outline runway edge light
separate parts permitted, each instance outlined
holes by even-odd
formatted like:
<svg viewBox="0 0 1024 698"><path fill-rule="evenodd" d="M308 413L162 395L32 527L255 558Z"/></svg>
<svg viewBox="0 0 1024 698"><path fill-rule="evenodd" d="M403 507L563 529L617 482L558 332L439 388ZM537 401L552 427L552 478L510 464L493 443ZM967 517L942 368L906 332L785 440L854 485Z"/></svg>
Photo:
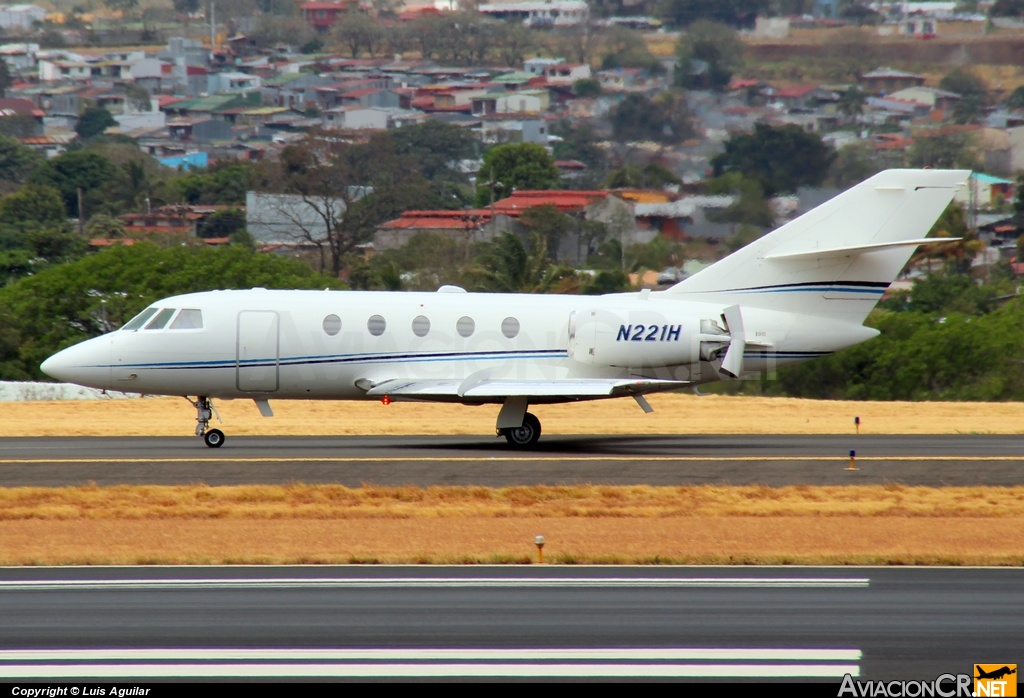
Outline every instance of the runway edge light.
<svg viewBox="0 0 1024 698"><path fill-rule="evenodd" d="M850 471L855 471L859 470L855 464L856 451L852 449L849 452L849 463L845 470Z"/></svg>
<svg viewBox="0 0 1024 698"><path fill-rule="evenodd" d="M534 543L537 548L538 552L538 563L543 564L543 548L545 544L545 539L543 535L536 535L534 541Z"/></svg>

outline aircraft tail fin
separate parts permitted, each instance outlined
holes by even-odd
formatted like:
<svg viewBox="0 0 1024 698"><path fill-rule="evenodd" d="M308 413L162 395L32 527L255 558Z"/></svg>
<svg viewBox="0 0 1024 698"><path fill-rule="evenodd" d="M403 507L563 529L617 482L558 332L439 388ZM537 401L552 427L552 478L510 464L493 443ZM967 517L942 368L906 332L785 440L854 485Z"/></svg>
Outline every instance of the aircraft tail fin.
<svg viewBox="0 0 1024 698"><path fill-rule="evenodd" d="M960 188L966 184L971 172L966 170L886 170L861 183L718 262L663 292L667 296L768 308L813 315L831 316L861 323L920 244L928 241L925 236Z"/></svg>

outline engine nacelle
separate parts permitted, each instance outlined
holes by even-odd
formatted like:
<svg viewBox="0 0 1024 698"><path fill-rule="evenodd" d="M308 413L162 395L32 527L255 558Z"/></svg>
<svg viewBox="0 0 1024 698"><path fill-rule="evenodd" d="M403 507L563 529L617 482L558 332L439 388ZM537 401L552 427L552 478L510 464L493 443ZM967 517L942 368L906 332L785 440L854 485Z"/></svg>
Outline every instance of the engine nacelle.
<svg viewBox="0 0 1024 698"><path fill-rule="evenodd" d="M714 359L718 352L728 346L730 338L726 332L715 320L690 317L669 316L654 310L638 310L620 311L601 309L588 309L574 312L570 315L568 355L575 360L590 366L640 368L686 365Z"/></svg>

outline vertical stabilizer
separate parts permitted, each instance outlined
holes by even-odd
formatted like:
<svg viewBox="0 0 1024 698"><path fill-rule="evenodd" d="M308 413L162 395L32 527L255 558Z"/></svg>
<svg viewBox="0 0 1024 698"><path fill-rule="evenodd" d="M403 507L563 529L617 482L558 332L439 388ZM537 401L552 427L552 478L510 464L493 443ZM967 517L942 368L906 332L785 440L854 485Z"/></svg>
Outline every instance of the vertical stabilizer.
<svg viewBox="0 0 1024 698"><path fill-rule="evenodd" d="M970 175L968 170L885 170L663 292L666 296L774 309L812 315L839 317L860 323L870 311Z"/></svg>

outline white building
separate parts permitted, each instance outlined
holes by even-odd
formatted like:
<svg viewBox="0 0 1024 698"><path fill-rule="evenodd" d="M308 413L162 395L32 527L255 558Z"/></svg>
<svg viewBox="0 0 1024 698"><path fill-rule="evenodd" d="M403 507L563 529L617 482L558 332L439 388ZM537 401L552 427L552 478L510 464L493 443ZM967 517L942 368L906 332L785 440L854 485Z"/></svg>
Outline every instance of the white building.
<svg viewBox="0 0 1024 698"><path fill-rule="evenodd" d="M31 68L36 66L36 58L40 48L39 44L33 43L13 43L0 46L0 57L7 63L10 68L15 69Z"/></svg>
<svg viewBox="0 0 1024 698"><path fill-rule="evenodd" d="M557 0L541 1L527 0L522 2L505 2L479 5L478 10L481 14L498 19L518 20L530 26L572 26L586 23L589 18L589 6L582 0Z"/></svg>
<svg viewBox="0 0 1024 698"><path fill-rule="evenodd" d="M229 92L244 92L259 89L263 83L258 76L237 72L221 72L208 74L208 88L210 93Z"/></svg>
<svg viewBox="0 0 1024 698"><path fill-rule="evenodd" d="M25 4L16 5L0 5L0 27L5 31L23 32L31 30L34 24L43 21L47 11L37 5Z"/></svg>

